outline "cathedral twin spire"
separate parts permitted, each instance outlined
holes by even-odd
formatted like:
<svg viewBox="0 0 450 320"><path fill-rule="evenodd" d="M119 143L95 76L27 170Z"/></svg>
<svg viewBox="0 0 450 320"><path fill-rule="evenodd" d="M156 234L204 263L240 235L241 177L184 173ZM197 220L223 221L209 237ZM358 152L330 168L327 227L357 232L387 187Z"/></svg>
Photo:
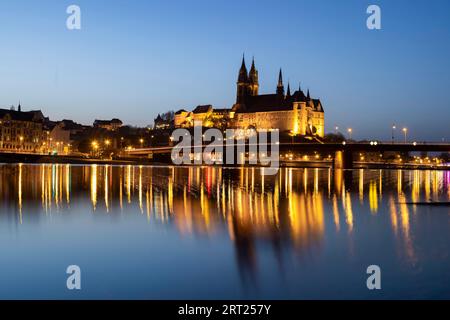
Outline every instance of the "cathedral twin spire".
<svg viewBox="0 0 450 320"><path fill-rule="evenodd" d="M258 79L258 71L256 70L254 58L252 59L252 63L251 68L249 73L248 74L247 69L245 61L245 56L243 56L242 60L242 64L239 73L238 83L245 83L258 84L259 80Z"/></svg>
<svg viewBox="0 0 450 320"><path fill-rule="evenodd" d="M237 81L238 86L238 90L237 103L243 102L246 96L251 95L249 96L254 96L258 95L259 89L259 85L258 72L255 66L255 62L253 57L251 68L248 74L245 60L245 56L243 56L242 63L239 73L238 82Z"/></svg>
<svg viewBox="0 0 450 320"><path fill-rule="evenodd" d="M245 59L245 55L243 55L241 67L239 72L238 81L238 92L237 103L242 103L247 95L254 96L258 95L259 87L259 79L258 72L256 68L254 58L252 59L252 63L249 73L247 70ZM276 93L281 96L285 97L285 90L284 86L283 79L282 69L280 68L277 87ZM291 92L290 83L288 83L286 95L287 97L291 97ZM309 89L307 95L307 100L311 100L310 99ZM300 85L299 86L299 92L302 92Z"/></svg>

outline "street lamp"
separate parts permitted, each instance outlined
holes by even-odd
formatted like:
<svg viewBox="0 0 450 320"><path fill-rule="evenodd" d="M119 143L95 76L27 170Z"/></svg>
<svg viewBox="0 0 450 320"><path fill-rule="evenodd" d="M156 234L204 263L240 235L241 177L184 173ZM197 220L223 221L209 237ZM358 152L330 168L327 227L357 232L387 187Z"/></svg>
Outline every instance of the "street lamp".
<svg viewBox="0 0 450 320"><path fill-rule="evenodd" d="M394 144L395 140L394 131L396 130L396 126L395 123L392 127L392 144Z"/></svg>
<svg viewBox="0 0 450 320"><path fill-rule="evenodd" d="M92 142L92 147L94 152L94 156L95 155L98 149L98 147L99 147L97 142L95 141Z"/></svg>
<svg viewBox="0 0 450 320"><path fill-rule="evenodd" d="M353 129L352 128L348 128L347 132L348 130L350 141L352 138Z"/></svg>
<svg viewBox="0 0 450 320"><path fill-rule="evenodd" d="M144 139L141 138L139 141L141 145L141 148L143 148Z"/></svg>
<svg viewBox="0 0 450 320"><path fill-rule="evenodd" d="M23 149L23 145L24 137L22 136L19 137L20 143L20 150L22 150Z"/></svg>
<svg viewBox="0 0 450 320"><path fill-rule="evenodd" d="M407 141L407 134L408 130L405 126L405 128L402 129L404 130L402 130L404 134L404 141L406 145Z"/></svg>
<svg viewBox="0 0 450 320"><path fill-rule="evenodd" d="M335 128L335 132L337 135L339 131L339 127L337 125Z"/></svg>

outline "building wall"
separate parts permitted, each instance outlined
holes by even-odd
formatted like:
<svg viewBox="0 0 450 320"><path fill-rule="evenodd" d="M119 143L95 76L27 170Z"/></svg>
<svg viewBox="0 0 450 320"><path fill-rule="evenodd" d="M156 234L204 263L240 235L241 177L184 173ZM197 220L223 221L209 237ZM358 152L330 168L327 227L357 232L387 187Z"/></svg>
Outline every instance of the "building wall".
<svg viewBox="0 0 450 320"><path fill-rule="evenodd" d="M250 127L254 127L258 130L259 129L278 129L282 131L292 130L294 126L295 114L293 110L287 111L262 112L246 113L236 113L234 119L234 124L237 128L242 129L246 129Z"/></svg>
<svg viewBox="0 0 450 320"><path fill-rule="evenodd" d="M319 137L324 137L324 113L322 112L315 111L312 105L308 105L304 102L294 104L294 109L298 110L297 111L298 119L298 126L294 127L293 131L297 134L302 135L306 135L308 131L308 126L312 126L317 130L316 133Z"/></svg>
<svg viewBox="0 0 450 320"><path fill-rule="evenodd" d="M58 125L54 127L52 131L50 133L49 138L47 144L48 148L48 152L55 152L59 154L65 154L69 153L70 148L70 144L72 143L70 138L71 132L70 130L65 130L60 123Z"/></svg>
<svg viewBox="0 0 450 320"><path fill-rule="evenodd" d="M175 114L174 117L174 125L176 128L185 127L189 127L193 120L190 112L181 112L183 113Z"/></svg>
<svg viewBox="0 0 450 320"><path fill-rule="evenodd" d="M246 129L250 127L254 127L257 129L265 129L263 130L277 129L281 131L290 131L297 135L307 135L309 125L315 127L317 136L324 137L324 113L315 111L304 103L298 103L300 104L295 104L293 110L264 112L244 113L236 113L234 117L234 127L241 129Z"/></svg>
<svg viewBox="0 0 450 320"><path fill-rule="evenodd" d="M0 150L15 152L42 152L43 135L42 124L37 122L21 121L2 119L0 126Z"/></svg>
<svg viewBox="0 0 450 320"><path fill-rule="evenodd" d="M208 118L212 113L213 112L206 112L204 113L199 113L193 114L193 121L196 122L201 122L203 123L207 117Z"/></svg>

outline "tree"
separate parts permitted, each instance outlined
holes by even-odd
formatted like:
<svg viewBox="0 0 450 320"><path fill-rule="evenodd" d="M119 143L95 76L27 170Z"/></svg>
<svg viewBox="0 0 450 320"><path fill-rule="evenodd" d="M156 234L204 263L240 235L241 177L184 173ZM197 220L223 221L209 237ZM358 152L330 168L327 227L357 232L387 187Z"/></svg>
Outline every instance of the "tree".
<svg viewBox="0 0 450 320"><path fill-rule="evenodd" d="M325 141L323 142L334 143L340 143L346 140L342 133L329 133L327 134L326 134L323 140Z"/></svg>
<svg viewBox="0 0 450 320"><path fill-rule="evenodd" d="M169 111L167 112L162 114L161 117L164 121L170 122L174 120L174 118L175 112L173 111Z"/></svg>

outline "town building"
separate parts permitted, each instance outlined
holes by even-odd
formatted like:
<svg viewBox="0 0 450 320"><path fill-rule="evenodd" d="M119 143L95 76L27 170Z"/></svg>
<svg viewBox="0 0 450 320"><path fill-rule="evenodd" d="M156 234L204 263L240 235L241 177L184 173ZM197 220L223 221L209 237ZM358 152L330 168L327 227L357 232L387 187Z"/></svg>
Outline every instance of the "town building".
<svg viewBox="0 0 450 320"><path fill-rule="evenodd" d="M44 117L41 111L34 111L22 112L20 103L17 111L12 109L0 109L0 150L10 152L22 152L35 153L42 152L45 140L43 128Z"/></svg>
<svg viewBox="0 0 450 320"><path fill-rule="evenodd" d="M49 133L47 137L46 145L48 146L48 152L58 154L68 154L72 151L72 147L74 143L75 137L81 133L85 130L84 126L75 122L71 120L63 120L53 124L49 129Z"/></svg>
<svg viewBox="0 0 450 320"><path fill-rule="evenodd" d="M188 128L193 126L193 121L194 121L193 117L193 113L185 110L181 109L174 114L174 126L177 128Z"/></svg>
<svg viewBox="0 0 450 320"><path fill-rule="evenodd" d="M93 124L94 128L100 128L105 129L109 131L115 131L122 127L123 126L123 122L121 120L117 119L113 119L111 120L95 120Z"/></svg>

